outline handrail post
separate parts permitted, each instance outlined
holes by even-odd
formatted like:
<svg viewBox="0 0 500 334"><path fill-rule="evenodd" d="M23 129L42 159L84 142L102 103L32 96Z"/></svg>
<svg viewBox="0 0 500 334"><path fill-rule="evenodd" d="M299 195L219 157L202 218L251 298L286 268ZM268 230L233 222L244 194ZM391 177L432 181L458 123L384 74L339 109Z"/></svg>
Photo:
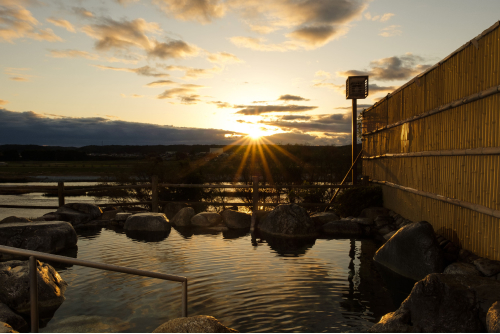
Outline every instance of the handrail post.
<svg viewBox="0 0 500 334"><path fill-rule="evenodd" d="M64 190L64 182L58 182L58 203L59 207L63 206L65 205Z"/></svg>
<svg viewBox="0 0 500 334"><path fill-rule="evenodd" d="M254 176L252 177L253 183L253 192L252 196L253 200L253 212L255 212L258 210L259 192L259 178L258 176Z"/></svg>
<svg viewBox="0 0 500 334"><path fill-rule="evenodd" d="M158 177L157 175L153 175L152 178L152 212L158 212Z"/></svg>
<svg viewBox="0 0 500 334"><path fill-rule="evenodd" d="M37 272L37 262L35 256L29 256L29 269L30 291L30 298L31 320L31 332L38 333L39 329L38 303L38 295Z"/></svg>
<svg viewBox="0 0 500 334"><path fill-rule="evenodd" d="M182 317L186 317L188 316L187 303L187 278L186 280L182 282Z"/></svg>

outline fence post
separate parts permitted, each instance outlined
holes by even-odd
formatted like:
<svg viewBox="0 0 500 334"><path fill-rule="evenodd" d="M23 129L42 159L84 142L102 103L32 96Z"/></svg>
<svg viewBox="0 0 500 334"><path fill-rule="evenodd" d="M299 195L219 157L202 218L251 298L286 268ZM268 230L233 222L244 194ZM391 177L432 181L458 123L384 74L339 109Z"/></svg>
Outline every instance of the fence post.
<svg viewBox="0 0 500 334"><path fill-rule="evenodd" d="M30 290L30 294L31 328L31 332L38 333L39 329L38 305L38 295L37 272L37 262L35 256L29 256L29 272Z"/></svg>
<svg viewBox="0 0 500 334"><path fill-rule="evenodd" d="M259 178L258 176L254 176L252 177L253 183L253 212L255 212L258 210L259 192Z"/></svg>
<svg viewBox="0 0 500 334"><path fill-rule="evenodd" d="M59 204L58 202L59 207L63 206L65 205L64 190L64 182L58 182L58 198Z"/></svg>
<svg viewBox="0 0 500 334"><path fill-rule="evenodd" d="M158 212L158 177L157 175L153 175L152 178L152 212Z"/></svg>

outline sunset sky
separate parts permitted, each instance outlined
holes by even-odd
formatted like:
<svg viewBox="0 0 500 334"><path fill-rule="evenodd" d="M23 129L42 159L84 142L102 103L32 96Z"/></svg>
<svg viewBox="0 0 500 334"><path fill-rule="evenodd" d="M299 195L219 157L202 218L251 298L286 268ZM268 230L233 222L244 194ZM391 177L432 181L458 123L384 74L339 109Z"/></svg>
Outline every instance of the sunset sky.
<svg viewBox="0 0 500 334"><path fill-rule="evenodd" d="M28 144L74 146L101 144L198 144L228 143L245 134L264 135L276 143L307 143L311 145L342 145L350 143L350 100L345 99L345 82L347 74L370 74L370 96L357 102L361 108L367 107L446 56L500 19L500 0L423 0L415 1L393 0L27 0L0 0L0 144Z"/></svg>

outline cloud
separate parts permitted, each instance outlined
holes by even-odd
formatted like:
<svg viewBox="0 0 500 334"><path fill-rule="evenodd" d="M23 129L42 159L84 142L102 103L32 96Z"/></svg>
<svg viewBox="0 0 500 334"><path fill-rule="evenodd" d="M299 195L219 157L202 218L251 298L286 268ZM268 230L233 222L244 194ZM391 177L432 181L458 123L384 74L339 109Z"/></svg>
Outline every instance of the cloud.
<svg viewBox="0 0 500 334"><path fill-rule="evenodd" d="M117 21L110 18L100 18L96 24L87 25L82 28L82 31L91 37L97 40L95 44L95 49L101 51L128 51L132 48L138 48L144 51L150 58L168 59L172 58L176 59L194 56L199 53L199 48L180 40L170 40L167 42L160 42L147 35L155 35L162 32L158 23L152 22L148 22L141 18L130 21L126 20Z"/></svg>
<svg viewBox="0 0 500 334"><path fill-rule="evenodd" d="M396 14L390 13L386 13L382 15L378 15L372 16L371 13L367 12L364 15L365 19L373 21L385 22L395 15Z"/></svg>
<svg viewBox="0 0 500 334"><path fill-rule="evenodd" d="M398 88L398 86L380 86L376 84L369 84L369 93L382 93L380 92L388 93L392 92Z"/></svg>
<svg viewBox="0 0 500 334"><path fill-rule="evenodd" d="M214 104L218 107L216 108L232 108L233 106L233 105L227 102L217 101L207 101L208 104Z"/></svg>
<svg viewBox="0 0 500 334"><path fill-rule="evenodd" d="M55 42L56 41L62 41L62 39L53 32L51 28L41 29L37 28L39 22L32 16L31 12L21 5L26 1L0 1L0 16L0 41L5 41L11 43L16 39L27 38L43 41Z"/></svg>
<svg viewBox="0 0 500 334"><path fill-rule="evenodd" d="M4 105L8 103L9 103L9 101L0 99L0 105Z"/></svg>
<svg viewBox="0 0 500 334"><path fill-rule="evenodd" d="M351 133L351 121L352 117L351 112L347 111L348 112L337 114L332 114L314 115L302 117L289 117L292 115L287 115L268 120L263 120L258 123L264 124L264 125L277 127L284 131L318 132L322 132L326 131L340 133Z"/></svg>
<svg viewBox="0 0 500 334"><path fill-rule="evenodd" d="M278 100L291 101L310 101L310 100L299 96L287 94L283 95L281 95L278 99Z"/></svg>
<svg viewBox="0 0 500 334"><path fill-rule="evenodd" d="M424 58L407 52L406 55L384 58L370 62L370 69L362 71L355 70L351 70L343 72L337 72L337 75L345 77L359 75L369 75L371 79L383 81L403 80L407 80L417 75L431 66L428 65L417 64L426 60Z"/></svg>
<svg viewBox="0 0 500 334"><path fill-rule="evenodd" d="M249 106L243 106L234 106L234 108L243 108L238 111L234 114L251 115L259 115L264 113L279 112L303 112L313 110L317 108L317 106L309 106L287 105L283 105Z"/></svg>
<svg viewBox="0 0 500 334"><path fill-rule="evenodd" d="M223 70L221 67L215 66L211 68L205 69L195 68L183 66L171 65L169 66L164 66L165 69L171 71L184 71L185 73L184 77L181 79L197 79L201 77L205 77L209 78L213 76L214 74L219 73Z"/></svg>
<svg viewBox="0 0 500 334"><path fill-rule="evenodd" d="M10 68L5 68L4 72L8 75L10 80L22 82L29 82L32 77L34 77L33 75L27 74L25 73L31 69L27 68L12 68L8 67Z"/></svg>
<svg viewBox="0 0 500 334"><path fill-rule="evenodd" d="M328 25L323 25L321 26L303 27L296 30L291 33L287 34L287 37L297 41L300 41L304 48L313 49L324 45L333 39L339 37L347 32L347 29L339 30L332 26Z"/></svg>
<svg viewBox="0 0 500 334"><path fill-rule="evenodd" d="M63 116L56 118L51 118L44 115L29 111L25 112L15 112L0 108L0 124L2 124L2 131L0 131L0 144L25 144L71 146L99 145L103 142L110 145L158 145L181 144L228 144L234 141L231 137L245 135L237 132L217 129L172 127L173 126L112 120L102 117L72 118Z"/></svg>
<svg viewBox="0 0 500 334"><path fill-rule="evenodd" d="M208 57L207 58L210 62L219 64L228 63L239 63L243 62L243 61L233 54L225 52L220 52L216 53L208 53Z"/></svg>
<svg viewBox="0 0 500 334"><path fill-rule="evenodd" d="M72 7L72 9L73 13L84 18L90 18L94 16L92 12L89 11L82 7Z"/></svg>
<svg viewBox="0 0 500 334"><path fill-rule="evenodd" d="M193 20L204 24L208 23L217 18L223 17L227 9L227 5L221 1L217 0L153 0L154 5L155 4L168 15L184 21Z"/></svg>
<svg viewBox="0 0 500 334"><path fill-rule="evenodd" d="M99 55L89 53L89 52L77 50L68 49L66 50L49 50L50 54L51 57L58 58L83 58L92 60L96 60L99 59Z"/></svg>
<svg viewBox="0 0 500 334"><path fill-rule="evenodd" d="M345 84L339 84L339 85L332 83L325 82L319 81L321 82L317 82L312 86L315 87L324 87L328 88L333 89L339 92L344 92L345 94Z"/></svg>
<svg viewBox="0 0 500 334"><path fill-rule="evenodd" d="M400 29L402 27L399 25L392 25L382 29L379 35L385 37L401 36L402 32Z"/></svg>
<svg viewBox="0 0 500 334"><path fill-rule="evenodd" d="M258 38L239 36L236 36L229 38L232 43L238 47L247 48L254 50L261 51L275 51L284 52L290 50L294 50L298 48L297 45L289 42L287 43L276 44L272 43L267 43L267 39L263 38Z"/></svg>
<svg viewBox="0 0 500 334"><path fill-rule="evenodd" d="M192 84L182 84L180 86L166 90L162 93L157 96L157 99L177 99L183 104L195 104L200 101L199 97L196 93L199 89L206 88L205 86Z"/></svg>
<svg viewBox="0 0 500 334"><path fill-rule="evenodd" d="M323 77L327 78L327 79L331 77L331 74L328 72L322 70L318 70L320 71L315 72L315 76L318 77Z"/></svg>
<svg viewBox="0 0 500 334"><path fill-rule="evenodd" d="M61 27L67 30L67 31L75 33L76 31L74 27L69 21L62 19L50 18L46 18L47 22L54 24L56 26Z"/></svg>
<svg viewBox="0 0 500 334"><path fill-rule="evenodd" d="M144 76L159 77L168 77L169 75L170 74L159 72L155 69L147 65L139 68L121 68L108 66L98 65L92 65L92 66L105 70L123 71L128 72L136 73L136 74Z"/></svg>
<svg viewBox="0 0 500 334"><path fill-rule="evenodd" d="M143 95L137 94L133 94L128 96L128 95L121 93L123 94L120 94L121 97L126 98L130 97L133 98L141 98L145 96Z"/></svg>
<svg viewBox="0 0 500 334"><path fill-rule="evenodd" d="M155 81L148 84L145 86L152 87L156 87L168 85L172 85L177 84L176 82L169 80L157 80L159 81Z"/></svg>

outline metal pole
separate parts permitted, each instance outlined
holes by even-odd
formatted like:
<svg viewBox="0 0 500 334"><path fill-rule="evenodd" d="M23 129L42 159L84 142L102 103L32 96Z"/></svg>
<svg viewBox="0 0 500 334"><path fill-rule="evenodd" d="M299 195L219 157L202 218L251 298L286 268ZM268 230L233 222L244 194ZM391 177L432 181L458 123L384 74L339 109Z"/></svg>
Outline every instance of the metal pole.
<svg viewBox="0 0 500 334"><path fill-rule="evenodd" d="M352 184L355 185L357 180L357 169L355 164L357 155L357 99L352 99L352 163L354 166L352 169Z"/></svg>
<svg viewBox="0 0 500 334"><path fill-rule="evenodd" d="M38 307L38 296L37 273L37 262L35 256L29 256L29 269L30 291L30 297L31 319L31 332L38 333L39 328Z"/></svg>
<svg viewBox="0 0 500 334"><path fill-rule="evenodd" d="M253 183L253 212L255 212L258 210L259 192L259 178L258 176L254 176L252 177Z"/></svg>
<svg viewBox="0 0 500 334"><path fill-rule="evenodd" d="M187 303L187 278L186 280L182 282L182 317L186 317L188 316Z"/></svg>
<svg viewBox="0 0 500 334"><path fill-rule="evenodd" d="M158 177L157 175L153 175L152 178L152 212L158 212Z"/></svg>
<svg viewBox="0 0 500 334"><path fill-rule="evenodd" d="M64 182L58 182L58 191L59 207L63 206L65 205L64 190Z"/></svg>

